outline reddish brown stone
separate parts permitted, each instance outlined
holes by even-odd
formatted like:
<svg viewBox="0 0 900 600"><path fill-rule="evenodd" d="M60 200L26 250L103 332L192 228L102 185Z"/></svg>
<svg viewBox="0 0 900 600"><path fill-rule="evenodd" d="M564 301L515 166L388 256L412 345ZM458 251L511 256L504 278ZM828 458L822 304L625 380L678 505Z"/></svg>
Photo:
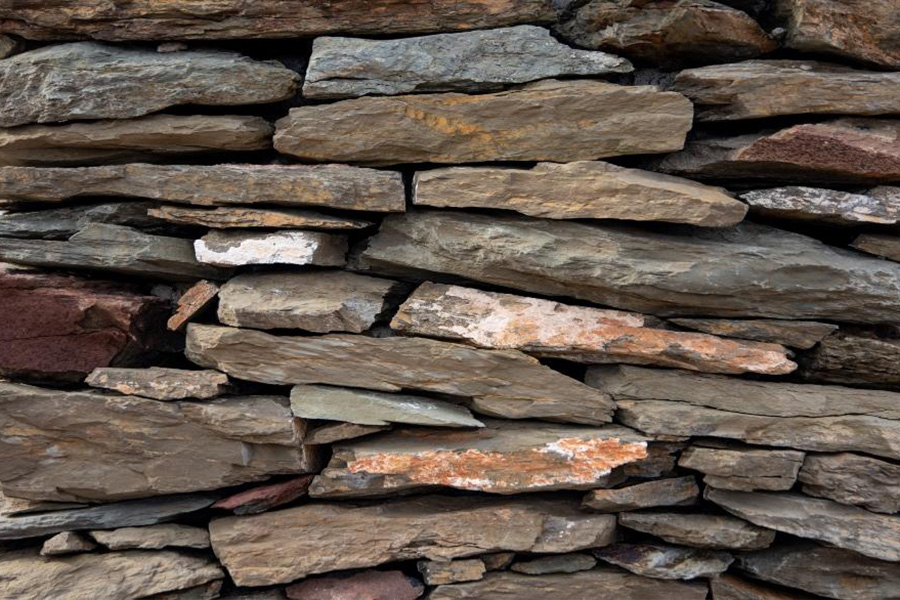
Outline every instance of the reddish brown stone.
<svg viewBox="0 0 900 600"><path fill-rule="evenodd" d="M366 571L346 578L330 577L310 579L288 587L285 592L290 600L414 600L420 597L424 591L423 585L418 581L408 577L399 571Z"/></svg>
<svg viewBox="0 0 900 600"><path fill-rule="evenodd" d="M176 309L174 313L169 319L167 325L169 330L176 331L181 330L194 316L205 308L219 294L219 285L206 280L201 280L186 290L178 300Z"/></svg>
<svg viewBox="0 0 900 600"><path fill-rule="evenodd" d="M214 504L213 508L231 510L238 515L259 513L288 503L305 495L313 479L313 475L304 475L284 482L259 486L222 499Z"/></svg>

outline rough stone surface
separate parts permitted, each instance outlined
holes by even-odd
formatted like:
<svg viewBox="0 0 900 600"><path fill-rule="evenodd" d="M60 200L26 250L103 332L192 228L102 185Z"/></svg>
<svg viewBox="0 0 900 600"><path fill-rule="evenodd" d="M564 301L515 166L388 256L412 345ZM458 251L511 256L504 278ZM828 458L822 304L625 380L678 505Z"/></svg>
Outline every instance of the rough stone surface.
<svg viewBox="0 0 900 600"><path fill-rule="evenodd" d="M649 481L619 488L595 490L586 495L583 501L583 507L599 512L610 513L662 506L693 504L699 498L699 489L693 476L680 477Z"/></svg>
<svg viewBox="0 0 900 600"><path fill-rule="evenodd" d="M707 488L705 497L730 512L757 525L801 537L815 539L836 547L850 550L871 558L896 562L900 561L900 521L897 517L873 513L858 507L842 505L828 500L813 498L797 494L775 494L771 493L726 491Z"/></svg>
<svg viewBox="0 0 900 600"><path fill-rule="evenodd" d="M204 206L271 204L286 206L314 206L338 209L384 212L401 212L405 210L404 187L399 173L339 165L264 165L242 164L198 165L156 165L136 164L70 168L0 167L0 198L25 202L56 202L79 197L138 197Z"/></svg>
<svg viewBox="0 0 900 600"><path fill-rule="evenodd" d="M805 594L772 589L756 582L743 579L727 574L710 579L710 588L713 600L813 600L813 597Z"/></svg>
<svg viewBox="0 0 900 600"><path fill-rule="evenodd" d="M514 560L516 556L514 552L502 552L498 553L483 555L479 558L484 562L487 571L499 571L507 569Z"/></svg>
<svg viewBox="0 0 900 600"><path fill-rule="evenodd" d="M214 489L265 478L270 475L310 472L318 467L314 452L300 445L286 397L263 396L234 397L212 402L161 402L130 396L105 395L95 392L64 392L5 382L0 385L0 445L6 457L0 469L0 481L6 494L39 500L72 501L105 501L181 492ZM62 445L67 451L53 456Z"/></svg>
<svg viewBox="0 0 900 600"><path fill-rule="evenodd" d="M806 114L857 115L887 115L900 113L900 74L858 70L847 66L804 60L752 60L733 64L709 66L680 72L671 88L689 97L698 106L696 118L701 121L722 121Z"/></svg>
<svg viewBox="0 0 900 600"><path fill-rule="evenodd" d="M745 13L719 3L707 0L678 0L646 3L640 0L592 0L581 3L556 29L564 38L581 46L619 52L633 59L664 65L736 61L755 57L775 49L778 45L756 22Z"/></svg>
<svg viewBox="0 0 900 600"><path fill-rule="evenodd" d="M842 333L828 336L810 354L802 372L803 377L811 380L844 384L896 388L900 387L900 341L893 339L882 339Z"/></svg>
<svg viewBox="0 0 900 600"><path fill-rule="evenodd" d="M20 52L24 49L24 44L17 39L6 35L0 35L0 59L4 59Z"/></svg>
<svg viewBox="0 0 900 600"><path fill-rule="evenodd" d="M633 544L619 543L593 551L596 556L606 562L625 569L641 576L659 579L678 579L685 580L713 577L727 570L734 559L730 554L720 551L706 550L654 544Z"/></svg>
<svg viewBox="0 0 900 600"><path fill-rule="evenodd" d="M57 208L19 211L0 214L0 237L66 240L91 223L102 223L127 226L140 229L156 227L163 222L147 213L155 205L150 202L128 202L126 203L82 204Z"/></svg>
<svg viewBox="0 0 900 600"><path fill-rule="evenodd" d="M131 527L112 530L95 530L90 532L91 537L99 543L111 550L147 549L160 549L170 547L180 547L201 549L210 547L209 534L207 530L203 528L174 524L163 524L143 527Z"/></svg>
<svg viewBox="0 0 900 600"><path fill-rule="evenodd" d="M168 321L166 326L173 331L179 331L185 327L188 322L198 315L216 298L220 289L218 285L210 281L202 280L192 285L179 296L175 311Z"/></svg>
<svg viewBox="0 0 900 600"><path fill-rule="evenodd" d="M91 42L51 45L0 61L0 126L9 127L31 123L48 123L74 120L121 119L141 116L177 105L239 105L275 102L293 96L299 75L275 62L258 62L232 52L196 50L166 54L134 48L119 47Z"/></svg>
<svg viewBox="0 0 900 600"><path fill-rule="evenodd" d="M100 367L96 369L86 378L85 383L93 387L116 391L122 394L139 396L160 400L179 400L191 398L202 399L212 399L224 393L228 386L228 378L225 374L210 370L196 371L155 367L142 369Z"/></svg>
<svg viewBox="0 0 900 600"><path fill-rule="evenodd" d="M413 184L413 204L438 207L505 209L536 217L556 219L614 219L640 221L659 221L711 227L728 227L743 221L747 207L732 197L727 191L688 180L652 172L626 168L599 161L581 161L567 164L541 163L530 169L518 169L487 167L456 167L417 172Z"/></svg>
<svg viewBox="0 0 900 600"><path fill-rule="evenodd" d="M260 151L270 147L274 127L262 118L253 116L153 115L134 119L108 120L60 125L29 125L0 130L0 165L37 166L68 166L118 162L145 161L153 162L206 153Z"/></svg>
<svg viewBox="0 0 900 600"><path fill-rule="evenodd" d="M580 512L573 504L557 500L500 500L472 497L425 496L368 506L340 504L313 504L247 517L230 517L214 520L209 524L214 551L238 586L259 586L287 582L313 574L337 570L368 567L392 561L417 559L448 560L499 551L562 553L610 544L615 537L615 518L609 515L592 515Z"/></svg>
<svg viewBox="0 0 900 600"><path fill-rule="evenodd" d="M804 459L804 452L789 450L773 450L746 448L738 449L695 446L684 451L679 460L679 466L688 469L693 469L705 474L704 483L709 486L721 489L744 491L764 490L771 491L787 491L793 487Z"/></svg>
<svg viewBox="0 0 900 600"><path fill-rule="evenodd" d="M632 72L633 68L627 60L601 52L593 52L573 49L555 40L545 28L522 25L517 27L386 40L370 40L354 38L320 37L314 41L310 63L303 83L303 96L310 98L345 98L369 95L393 95L420 92L455 91L487 91L500 89L505 85L521 83L561 76L585 76Z"/></svg>
<svg viewBox="0 0 900 600"><path fill-rule="evenodd" d="M325 384L395 392L406 389L433 392L471 398L471 407L480 413L507 418L537 418L591 424L609 422L613 405L606 395L540 364L536 360L516 351L494 351L475 349L457 344L417 338L390 337L381 339L337 334L319 337L272 336L261 332L193 324L188 329L186 354L199 365L220 370L238 378L272 384ZM473 373L473 377L460 379L459 372Z"/></svg>
<svg viewBox="0 0 900 600"><path fill-rule="evenodd" d="M358 425L350 423L336 422L331 422L308 430L307 434L304 438L304 443L312 445L323 444L330 444L341 441L365 436L383 431L389 430L391 426L378 426Z"/></svg>
<svg viewBox="0 0 900 600"><path fill-rule="evenodd" d="M763 218L813 222L841 226L858 226L867 224L882 225L895 225L900 219L900 208L866 195L825 189L794 186L753 191L740 195L741 199L749 204L751 213Z"/></svg>
<svg viewBox="0 0 900 600"><path fill-rule="evenodd" d="M81 533L68 531L59 533L43 542L40 552L41 556L54 556L89 552L93 550L98 546Z"/></svg>
<svg viewBox="0 0 900 600"><path fill-rule="evenodd" d="M796 369L796 364L787 358L787 350L781 346L720 339L712 336L633 326L641 319L607 310L565 305L552 301L483 291L471 288L425 283L402 306L390 324L393 328L409 334L465 341L484 348L520 350L543 357L562 358L579 362L648 364L719 373L741 373L786 374Z"/></svg>
<svg viewBox="0 0 900 600"><path fill-rule="evenodd" d="M294 387L291 393L291 404L294 415L301 418L344 422L367 426L382 426L394 423L455 428L460 427L484 427L483 423L473 417L468 409L457 404L427 397L385 393L356 389L325 386L302 385Z"/></svg>
<svg viewBox="0 0 900 600"><path fill-rule="evenodd" d="M543 575L557 573L573 573L590 570L596 566L597 562L592 556L585 554L573 553L560 555L543 557L530 560L516 562L510 567L510 571L531 575Z"/></svg>
<svg viewBox="0 0 900 600"><path fill-rule="evenodd" d="M566 162L624 155L662 153L681 149L692 120L692 106L683 96L647 86L623 86L592 80L559 81L550 80L526 85L521 89L471 96L455 93L362 98L328 104L295 108L276 124L275 146L278 151L307 160L387 165L402 163L457 163L499 161L549 161Z"/></svg>
<svg viewBox="0 0 900 600"><path fill-rule="evenodd" d="M339 600L343 599L364 600L415 600L424 593L424 587L421 582L405 575L400 571L372 571L363 572L347 577L328 577L308 579L286 588L287 597L291 600Z"/></svg>
<svg viewBox="0 0 900 600"><path fill-rule="evenodd" d="M627 512L618 514L618 522L623 527L650 534L670 543L705 549L721 549L750 550L766 548L774 542L775 532L759 527L740 519L729 516L706 514L689 514L655 511ZM716 489L712 492L719 493Z"/></svg>
<svg viewBox="0 0 900 600"><path fill-rule="evenodd" d="M691 234L650 232L629 227L535 220L521 217L426 211L388 217L356 262L357 269L406 274L443 273L539 294L569 296L620 308L667 316L762 317L796 319L833 319L846 322L895 322L900 320L900 267L835 249L805 236L750 223L723 230L692 230ZM797 277L800 272L812 273L810 277Z"/></svg>
<svg viewBox="0 0 900 600"><path fill-rule="evenodd" d="M900 238L891 235L879 234L862 234L852 242L851 247L870 254L888 259L895 262L900 262Z"/></svg>
<svg viewBox="0 0 900 600"><path fill-rule="evenodd" d="M344 265L347 249L347 241L346 237L326 233L290 230L268 233L251 233L240 231L230 231L214 230L195 242L194 247L198 261L220 267L277 264L329 266L340 266Z"/></svg>
<svg viewBox="0 0 900 600"><path fill-rule="evenodd" d="M900 513L900 465L857 454L847 453L837 454L811 454L807 456L799 473L799 481L803 484L802 491L808 495L830 499L840 503L858 505L875 512L886 513Z"/></svg>
<svg viewBox="0 0 900 600"><path fill-rule="evenodd" d="M511 494L566 489L587 489L603 486L615 468L648 458L648 440L625 428L614 426L598 428L486 420L485 429L465 432L434 430L399 430L336 445L329 465L313 482L309 493L315 497L348 497L386 495L394 491L436 486L500 494Z"/></svg>
<svg viewBox="0 0 900 600"><path fill-rule="evenodd" d="M313 479L313 475L304 475L280 483L261 485L225 498L215 503L212 507L233 511L235 515L256 514L286 504L306 495L309 487Z"/></svg>
<svg viewBox="0 0 900 600"><path fill-rule="evenodd" d="M485 563L479 558L467 559L445 561L418 561L417 568L427 585L443 585L482 580L486 571Z"/></svg>
<svg viewBox="0 0 900 600"><path fill-rule="evenodd" d="M669 320L674 324L714 335L781 344L789 347L801 349L810 349L829 335L839 329L837 325L827 323L766 319L741 320L689 318L678 318Z"/></svg>
<svg viewBox="0 0 900 600"><path fill-rule="evenodd" d="M857 451L900 460L900 393L818 385L755 381L677 371L643 369L635 367L596 367L589 370L587 382L610 394L618 404L617 420L625 425L653 434L688 436L693 435L737 439L756 445L768 445L823 452Z"/></svg>
<svg viewBox="0 0 900 600"><path fill-rule="evenodd" d="M207 227L215 229L250 228L345 230L362 229L371 226L371 222L329 215L312 211L302 210L253 208L239 207L194 208L168 205L148 210L149 215L172 224Z"/></svg>
<svg viewBox="0 0 900 600"><path fill-rule="evenodd" d="M372 327L391 306L393 297L399 290L400 284L391 280L375 278L341 271L316 272L304 273L258 273L241 275L232 279L224 285L220 293L218 316L220 322L227 325L257 329L298 329L318 333L337 331L360 333Z"/></svg>

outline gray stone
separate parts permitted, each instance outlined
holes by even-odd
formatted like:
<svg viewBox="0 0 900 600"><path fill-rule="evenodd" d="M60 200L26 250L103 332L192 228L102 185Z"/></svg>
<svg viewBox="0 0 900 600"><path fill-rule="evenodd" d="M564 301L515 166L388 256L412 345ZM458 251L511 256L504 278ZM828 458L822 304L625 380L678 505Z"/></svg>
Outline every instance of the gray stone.
<svg viewBox="0 0 900 600"><path fill-rule="evenodd" d="M212 399L227 391L229 382L227 375L211 370L197 371L155 367L143 369L102 367L95 369L84 381L88 386L116 391L123 394L141 396L158 400L181 400L190 398L203 399Z"/></svg>
<svg viewBox="0 0 900 600"><path fill-rule="evenodd" d="M68 531L59 533L44 541L40 551L41 556L54 556L89 552L93 550L97 547L95 543L79 532Z"/></svg>
<svg viewBox="0 0 900 600"><path fill-rule="evenodd" d="M62 240L66 240L90 224L98 223L127 226L140 229L158 226L164 222L147 214L155 204L148 202L118 202L107 204L89 204L43 210L33 210L0 214L0 237Z"/></svg>
<svg viewBox="0 0 900 600"><path fill-rule="evenodd" d="M614 513L654 507L693 504L699 496L699 489L693 476L687 476L649 481L618 488L594 490L585 496L582 505L590 510L607 513Z"/></svg>
<svg viewBox="0 0 900 600"><path fill-rule="evenodd" d="M197 50L166 54L141 49L111 46L90 41L47 46L0 61L0 126L8 127L33 123L49 123L73 120L118 119L137 117L178 105L243 105L275 102L289 98L294 94L299 75L275 62L257 62L233 52Z"/></svg>
<svg viewBox="0 0 900 600"><path fill-rule="evenodd" d="M771 545L775 538L775 532L752 524L732 516L708 514L692 514L657 511L623 512L618 515L619 525L658 537L669 543L707 549L752 550L766 548Z"/></svg>
<svg viewBox="0 0 900 600"><path fill-rule="evenodd" d="M519 573L530 575L542 575L558 573L573 573L590 570L596 566L597 562L592 556L585 554L574 553L561 555L541 557L525 561L518 561L511 565L510 570Z"/></svg>
<svg viewBox="0 0 900 600"><path fill-rule="evenodd" d="M856 227L867 224L882 225L896 225L900 219L900 208L870 196L826 189L795 186L752 191L743 194L739 197L749 204L751 213L766 218L818 223L848 227Z"/></svg>
<svg viewBox="0 0 900 600"><path fill-rule="evenodd" d="M808 356L801 373L804 378L814 381L878 387L900 388L900 341L893 339L881 339L846 333L838 333L825 338Z"/></svg>
<svg viewBox="0 0 900 600"><path fill-rule="evenodd" d="M196 208L167 205L149 209L148 215L162 221L178 225L201 226L216 229L233 229L262 228L287 229L356 230L373 226L372 222L335 216L307 210L238 207Z"/></svg>
<svg viewBox="0 0 900 600"><path fill-rule="evenodd" d="M679 326L719 336L782 344L793 348L809 349L837 330L839 326L828 323L765 319L750 319L744 320L726 319L676 318L669 321Z"/></svg>
<svg viewBox="0 0 900 600"><path fill-rule="evenodd" d="M786 491L793 487L804 459L804 452L789 450L773 450L746 448L725 448L705 447L694 445L683 452L678 463L680 467L696 470L705 474L704 483L709 486L721 489L744 491L764 490L771 491Z"/></svg>
<svg viewBox="0 0 900 600"><path fill-rule="evenodd" d="M291 265L344 266L348 244L346 236L317 232L292 230L262 233L238 231L213 230L194 243L197 260L202 263L222 267L279 264Z"/></svg>
<svg viewBox="0 0 900 600"><path fill-rule="evenodd" d="M858 505L875 512L886 513L900 513L900 465L857 454L847 453L837 454L808 454L799 473L799 481L803 484L802 491L808 495L830 499L843 504Z"/></svg>
<svg viewBox="0 0 900 600"><path fill-rule="evenodd" d="M635 544L620 543L592 551L594 555L602 560L641 576L662 579L687 580L713 577L727 570L735 559L727 552L653 544Z"/></svg>
<svg viewBox="0 0 900 600"><path fill-rule="evenodd" d="M90 531L90 536L99 543L111 550L148 549L160 549L170 547L180 547L200 549L210 547L209 534L207 529L176 524L162 524L142 527L131 527L112 530L98 530Z"/></svg>
<svg viewBox="0 0 900 600"><path fill-rule="evenodd" d="M417 567L426 585L442 585L482 580L486 570L484 562L479 558L467 559L445 561L418 561Z"/></svg>

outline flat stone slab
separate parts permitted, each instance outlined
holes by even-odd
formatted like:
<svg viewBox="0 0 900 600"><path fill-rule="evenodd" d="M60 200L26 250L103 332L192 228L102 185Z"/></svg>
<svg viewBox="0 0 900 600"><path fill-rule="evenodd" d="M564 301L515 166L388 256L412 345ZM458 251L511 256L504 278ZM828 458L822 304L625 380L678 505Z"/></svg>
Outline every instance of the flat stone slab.
<svg viewBox="0 0 900 600"><path fill-rule="evenodd" d="M289 230L269 233L251 233L240 231L213 230L194 243L194 249L199 262L219 267L228 267L277 264L288 265L343 266L348 246L347 237L318 232Z"/></svg>
<svg viewBox="0 0 900 600"><path fill-rule="evenodd" d="M692 318L676 318L669 321L679 326L723 337L729 337L781 344L789 347L801 349L810 349L829 335L838 330L838 325L809 321L798 321L767 319L714 319Z"/></svg>
<svg viewBox="0 0 900 600"><path fill-rule="evenodd" d="M370 570L346 577L333 577L311 578L287 587L284 592L290 600L332 600L336 598L368 598L374 600L417 600L424 592L424 587L421 582L404 574L400 571L378 571Z"/></svg>
<svg viewBox="0 0 900 600"><path fill-rule="evenodd" d="M91 537L97 542L111 550L122 550L139 549L144 550L177 547L201 549L210 547L209 534L207 529L176 524L161 524L141 527L130 527L111 530L94 530L89 532Z"/></svg>
<svg viewBox="0 0 900 600"><path fill-rule="evenodd" d="M611 513L663 506L687 505L694 504L699 497L699 489L693 476L687 476L649 481L612 489L605 489L593 490L585 496L582 504L584 508L603 513Z"/></svg>
<svg viewBox="0 0 900 600"><path fill-rule="evenodd" d="M834 190L796 186L758 190L741 194L740 198L749 204L751 213L765 218L824 224L846 227L857 227L863 225L896 225L900 219L900 208L878 198L862 194L856 194Z"/></svg>
<svg viewBox="0 0 900 600"><path fill-rule="evenodd" d="M850 245L851 247L866 253L885 258L895 262L900 262L900 238L891 235L881 234L870 233L859 235Z"/></svg>
<svg viewBox="0 0 900 600"><path fill-rule="evenodd" d="M461 583L483 579L486 569L485 564L480 558L445 561L418 561L417 568L427 585L445 585L455 583Z"/></svg>
<svg viewBox="0 0 900 600"><path fill-rule="evenodd" d="M192 398L201 399L213 399L227 391L229 382L227 375L216 371L209 370L199 371L154 367L140 369L102 367L93 370L84 382L91 387L111 390L127 395L132 395L166 401Z"/></svg>
<svg viewBox="0 0 900 600"><path fill-rule="evenodd" d="M235 515L256 514L286 504L306 495L314 475L303 475L301 476L278 483L261 485L230 496L216 502L213 507L232 511Z"/></svg>
<svg viewBox="0 0 900 600"><path fill-rule="evenodd" d="M638 544L618 543L593 551L594 555L606 562L641 576L667 580L689 580L697 578L712 578L726 571L735 559L727 552L653 544Z"/></svg>
<svg viewBox="0 0 900 600"><path fill-rule="evenodd" d="M891 514L900 512L900 465L867 456L848 453L807 455L799 474L799 480L802 484L802 491L807 495L830 499L843 504L859 505L874 512Z"/></svg>
<svg viewBox="0 0 900 600"><path fill-rule="evenodd" d="M727 515L677 513L656 510L640 512L623 512L618 515L618 521L621 526L658 537L669 543L707 549L744 550L756 550L769 547L775 539L775 531L756 526L746 521ZM717 489L707 493L718 493Z"/></svg>
<svg viewBox="0 0 900 600"><path fill-rule="evenodd" d="M334 216L307 210L274 209L237 207L196 208L167 205L148 210L149 215L163 221L177 225L200 226L216 229L235 229L258 228L287 229L343 230L357 230L373 226L372 222L356 219Z"/></svg>
<svg viewBox="0 0 900 600"><path fill-rule="evenodd" d="M156 205L151 202L136 202L98 203L81 204L56 208L42 208L0 214L0 237L32 239L67 240L89 225L95 223L127 226L138 229L157 228L164 222L147 214Z"/></svg>
<svg viewBox="0 0 900 600"><path fill-rule="evenodd" d="M705 475L704 482L707 486L728 490L749 491L759 490L772 491L788 491L794 486L805 455L803 452L788 450L773 450L746 448L719 448L694 445L685 450L679 458L678 466L699 471Z"/></svg>
<svg viewBox="0 0 900 600"><path fill-rule="evenodd" d="M807 363L802 370L801 374L805 379L813 381L887 388L900 388L900 341L891 338L885 339L841 332L827 337L809 354Z"/></svg>
<svg viewBox="0 0 900 600"><path fill-rule="evenodd" d="M558 573L573 573L590 570L596 566L597 562L591 555L578 553L542 557L529 560L517 561L511 565L510 571L531 575L542 575Z"/></svg>

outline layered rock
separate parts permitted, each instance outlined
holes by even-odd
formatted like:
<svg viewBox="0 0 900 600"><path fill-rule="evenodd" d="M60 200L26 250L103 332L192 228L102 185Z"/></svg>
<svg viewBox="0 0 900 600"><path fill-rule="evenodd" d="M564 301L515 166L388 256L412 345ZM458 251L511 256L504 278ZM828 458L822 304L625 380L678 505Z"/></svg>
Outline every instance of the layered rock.
<svg viewBox="0 0 900 600"><path fill-rule="evenodd" d="M370 40L354 38L322 37L314 41L309 66L303 83L303 96L310 98L347 98L368 95L393 95L418 92L457 91L486 91L500 89L505 85L522 83L561 76L594 75L631 72L633 68L628 61L608 54L573 49L555 40L546 29L529 25L522 25L517 27L386 40Z"/></svg>
<svg viewBox="0 0 900 600"><path fill-rule="evenodd" d="M801 349L810 349L829 335L839 329L837 325L827 323L766 319L752 319L744 320L689 318L669 319L673 324L718 336L729 337L781 344L789 347Z"/></svg>
<svg viewBox="0 0 900 600"><path fill-rule="evenodd" d="M583 507L600 512L609 513L664 506L692 504L699 498L699 489L693 476L654 480L618 488L595 490L586 495L583 501Z"/></svg>
<svg viewBox="0 0 900 600"><path fill-rule="evenodd" d="M336 216L305 210L273 209L236 207L194 208L167 205L148 210L149 215L169 223L179 225L200 226L216 229L249 228L348 230L362 229L371 226L371 222Z"/></svg>
<svg viewBox="0 0 900 600"><path fill-rule="evenodd" d="M192 398L201 399L213 399L227 391L229 382L227 375L212 370L196 371L154 367L144 369L100 367L92 371L85 381L89 386L116 391L122 394L139 396L164 401Z"/></svg>
<svg viewBox="0 0 900 600"><path fill-rule="evenodd" d="M188 329L187 356L197 364L223 371L237 378L271 384L324 384L396 392L406 389L454 395L470 399L471 406L480 413L507 418L537 418L591 424L609 422L613 405L606 395L540 364L536 360L516 351L495 351L475 349L457 344L417 338L375 338L335 334L318 337L274 336L255 331L192 324ZM459 372L471 373L470 377L460 379Z"/></svg>
<svg viewBox="0 0 900 600"><path fill-rule="evenodd" d="M347 238L343 236L318 232L289 230L267 233L214 230L193 243L198 262L219 267L232 267L254 265L269 265L274 264L287 265L344 266L348 245Z"/></svg>
<svg viewBox="0 0 900 600"><path fill-rule="evenodd" d="M178 105L238 105L268 103L287 99L293 95L299 75L275 62L257 62L233 52L197 50L164 54L146 50L113 46L89 42L45 46L4 60L0 64L0 126L8 127L33 123L49 123L73 120L118 119L137 117Z"/></svg>
<svg viewBox="0 0 900 600"><path fill-rule="evenodd" d="M313 475L304 475L283 482L258 486L225 498L215 503L213 507L232 511L235 515L254 514L259 513L281 505L289 503L307 494L308 489L313 479ZM304 437L304 442L308 441Z"/></svg>
<svg viewBox="0 0 900 600"><path fill-rule="evenodd" d="M594 161L581 161L567 164L541 163L529 170L489 167L457 167L417 172L413 182L413 203L417 205L459 208L485 208L511 210L530 216L557 219L615 219L641 221L659 221L713 227L732 226L742 221L747 211L746 207L722 189L671 176Z"/></svg>
<svg viewBox="0 0 900 600"><path fill-rule="evenodd" d="M803 370L803 376L811 380L856 385L897 388L900 384L900 341L893 339L881 339L843 333L829 336L822 341L809 356Z"/></svg>
<svg viewBox="0 0 900 600"><path fill-rule="evenodd" d="M619 543L593 551L595 555L602 560L625 569L641 576L659 579L677 579L688 580L700 577L714 577L728 569L734 558L725 552L652 544L629 544Z"/></svg>
<svg viewBox="0 0 900 600"><path fill-rule="evenodd" d="M889 259L896 262L900 262L900 238L894 236L882 234L862 234L855 239L851 245L855 249L877 256Z"/></svg>
<svg viewBox="0 0 900 600"><path fill-rule="evenodd" d="M670 543L699 548L716 549L751 550L766 548L774 542L775 532L730 516L706 514L688 514L658 511L646 511L644 512L624 512L619 514L618 521L620 526L656 536Z"/></svg>
<svg viewBox="0 0 900 600"><path fill-rule="evenodd" d="M704 482L707 486L728 490L749 491L759 490L776 491L787 491L793 487L804 459L804 453L791 450L771 450L747 448L722 448L695 446L684 451L679 460L679 466L699 471L705 475Z"/></svg>
<svg viewBox="0 0 900 600"><path fill-rule="evenodd" d="M90 536L99 543L111 550L150 549L161 549L169 547L179 547L201 549L210 547L209 535L206 529L175 524L162 524L143 527L130 527L111 530L96 530L90 532Z"/></svg>
<svg viewBox="0 0 900 600"><path fill-rule="evenodd" d="M609 544L615 537L615 518L609 515L588 515L565 501L529 500L497 500L469 497L464 498L426 496L367 506L336 504L311 504L249 517L215 519L210 524L211 539L215 553L238 585L259 586L287 582L313 574L344 569L368 567L392 561L422 558L446 560L505 550L550 553L561 553Z"/></svg>
<svg viewBox="0 0 900 600"><path fill-rule="evenodd" d="M729 316L799 319L832 319L848 322L891 322L900 319L897 297L900 292L900 266L851 255L804 236L749 223L725 230L660 233L621 226L545 221L518 217L429 211L388 217L355 263L358 269L398 274L442 273L540 294L574 297L616 307L667 316ZM797 273L808 270L816 276L798 278Z"/></svg>
<svg viewBox="0 0 900 600"><path fill-rule="evenodd" d="M872 511L891 514L900 512L900 465L866 456L849 453L837 454L811 454L807 456L799 473L799 480L802 484L802 491L808 495L829 499L842 503L862 506Z"/></svg>
<svg viewBox="0 0 900 600"><path fill-rule="evenodd" d="M681 149L692 120L692 106L683 96L647 86L622 86L589 80L563 81L549 80L526 85L522 89L472 96L452 93L352 99L330 104L294 108L276 124L275 146L278 151L306 160L386 165L402 163L456 163L498 161L551 161L564 162L634 154L662 153Z"/></svg>
<svg viewBox="0 0 900 600"><path fill-rule="evenodd" d="M95 223L126 226L141 229L156 228L163 222L147 213L155 206L152 202L135 201L97 204L93 203L47 209L29 210L0 214L0 237L11 237L16 238L66 240L91 224Z"/></svg>
<svg viewBox="0 0 900 600"><path fill-rule="evenodd" d="M400 571L379 571L369 570L347 577L333 577L311 578L286 588L286 595L291 600L331 600L337 598L367 598L373 600L417 600L425 590L421 582L405 575Z"/></svg>
<svg viewBox="0 0 900 600"><path fill-rule="evenodd" d="M135 397L49 390L18 384L0 384L4 459L0 472L4 493L29 499L65 501L106 501L180 492L214 489L265 478L271 475L310 472L317 468L316 452L301 445L286 398L263 396L235 397L212 402L162 402ZM55 449L64 445L67 450L54 457Z"/></svg>
<svg viewBox="0 0 900 600"><path fill-rule="evenodd" d="M764 218L814 222L840 226L858 226L867 224L882 225L895 225L900 219L900 208L867 195L825 189L794 186L753 191L740 195L741 199L749 204L751 213Z"/></svg>

